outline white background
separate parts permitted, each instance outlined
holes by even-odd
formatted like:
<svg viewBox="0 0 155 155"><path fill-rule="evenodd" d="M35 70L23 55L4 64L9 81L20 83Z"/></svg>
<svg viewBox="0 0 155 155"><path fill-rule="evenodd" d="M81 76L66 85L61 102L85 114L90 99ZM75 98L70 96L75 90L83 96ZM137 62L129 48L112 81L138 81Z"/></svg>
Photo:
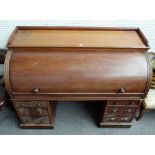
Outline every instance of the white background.
<svg viewBox="0 0 155 155"><path fill-rule="evenodd" d="M0 47L4 48L8 37L13 29L15 25L24 25L28 22L28 25L36 24L36 25L48 23L51 25L60 25L67 26L72 25L85 26L83 25L92 26L139 26L145 34L148 39L153 50L155 50L154 33L155 35L155 26L154 21L136 21L139 20L155 20L154 0L0 0L0 20L19 20L17 21L1 21L0 26ZM5 154L12 155L17 154L27 155L31 154L38 155L58 154L63 155L99 155L103 154L108 155L110 154L129 155L135 154L140 155L146 154L145 155L155 154L154 153L155 136L50 136L0 136L0 154L5 155ZM34 20L32 21L22 21L20 20ZM49 20L43 22L37 20ZM122 21L115 21L120 20ZM124 21L129 20L131 21Z"/></svg>

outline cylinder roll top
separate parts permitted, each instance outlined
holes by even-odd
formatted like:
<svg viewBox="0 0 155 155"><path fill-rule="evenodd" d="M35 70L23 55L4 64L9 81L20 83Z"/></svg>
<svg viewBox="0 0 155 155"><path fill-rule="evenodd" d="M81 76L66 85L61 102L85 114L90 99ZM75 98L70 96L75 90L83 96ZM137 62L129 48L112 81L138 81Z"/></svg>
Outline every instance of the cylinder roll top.
<svg viewBox="0 0 155 155"><path fill-rule="evenodd" d="M19 94L31 94L35 93L35 89L38 89L38 94L51 93L59 93L63 94L68 93L86 93L117 94L121 93L128 94L143 94L146 90L147 83L148 77L148 66L145 55L140 52L135 52L133 57L133 52L111 52L107 51L101 52L94 52L93 50L88 52L83 51L79 52L73 51L55 51L51 52L47 51L41 52L32 51L28 53L25 51L16 51L11 54L10 62L9 77L12 93ZM124 92L121 92L121 89L124 89Z"/></svg>

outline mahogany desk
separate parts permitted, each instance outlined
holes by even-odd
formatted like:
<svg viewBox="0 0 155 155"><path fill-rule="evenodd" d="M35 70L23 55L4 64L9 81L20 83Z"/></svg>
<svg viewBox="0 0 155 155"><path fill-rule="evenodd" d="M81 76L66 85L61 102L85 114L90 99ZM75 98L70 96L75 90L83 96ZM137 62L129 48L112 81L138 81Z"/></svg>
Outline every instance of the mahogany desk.
<svg viewBox="0 0 155 155"><path fill-rule="evenodd" d="M5 62L5 70L4 75L6 88L19 118L21 123L20 126L24 128L48 128L54 126L54 122L56 110L55 109L56 101L65 100L94 100L103 102L103 106L101 109L100 127L130 127L133 119L142 101L145 97L149 89L152 73L152 71L149 63L148 54L149 45L145 37L139 28L97 28L65 27L16 27L9 40L7 46L9 50L8 51Z"/></svg>

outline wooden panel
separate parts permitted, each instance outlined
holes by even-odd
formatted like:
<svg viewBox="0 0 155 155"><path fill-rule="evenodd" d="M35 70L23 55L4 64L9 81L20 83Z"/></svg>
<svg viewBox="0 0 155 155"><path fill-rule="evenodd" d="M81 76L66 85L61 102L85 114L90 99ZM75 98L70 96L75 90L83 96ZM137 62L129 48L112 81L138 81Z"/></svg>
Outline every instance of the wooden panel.
<svg viewBox="0 0 155 155"><path fill-rule="evenodd" d="M17 110L19 114L24 116L25 115L32 115L33 113L33 116L41 116L48 115L48 109L46 108L33 108L35 107L31 108L27 108L21 107L23 108L17 108Z"/></svg>
<svg viewBox="0 0 155 155"><path fill-rule="evenodd" d="M139 101L133 101L127 100L129 101L121 100L117 101L119 100L110 100L112 101L107 101L107 105L109 106L113 106L111 107L116 106L124 106L137 107L139 105Z"/></svg>
<svg viewBox="0 0 155 155"><path fill-rule="evenodd" d="M106 115L104 119L104 122L131 122L133 118L133 116L129 115L120 116L110 115Z"/></svg>
<svg viewBox="0 0 155 155"><path fill-rule="evenodd" d="M49 101L21 101L23 102L19 101L15 101L13 102L15 107L18 108L26 108L39 107L48 107Z"/></svg>
<svg viewBox="0 0 155 155"><path fill-rule="evenodd" d="M125 93L144 93L146 88L147 78L147 64L146 59L143 53L139 52L135 52L133 57L133 52L128 52L124 53L120 52L111 52L107 51L101 52L94 52L93 50L88 52L82 51L79 54L77 51L67 52L61 52L57 51L53 52L44 51L44 55L42 52L32 51L28 53L23 51L21 52L19 51L13 52L10 62L10 79L11 85L13 92L20 93L30 93L34 94L49 93L119 93L121 88L125 89ZM35 88L39 89L38 92L34 92Z"/></svg>
<svg viewBox="0 0 155 155"><path fill-rule="evenodd" d="M20 126L24 128L53 128L54 126L55 117L56 111L56 102L52 101L36 101L32 100L28 101L24 101L20 100L22 101L13 101L13 105L14 105L16 111L21 123ZM48 106L47 104L48 102ZM46 106L48 107L45 107Z"/></svg>
<svg viewBox="0 0 155 155"><path fill-rule="evenodd" d="M108 115L113 114L121 115L124 114L135 114L136 110L137 112L137 107L131 107L125 106L127 107L121 106L107 106L106 111L105 110L106 114L110 114Z"/></svg>
<svg viewBox="0 0 155 155"><path fill-rule="evenodd" d="M144 48L148 47L147 43L139 31L139 29L111 28L58 28L45 28L47 27L42 28L36 27L38 28L29 27L25 28L19 27L17 29L10 39L9 44L8 42L8 47L102 47L129 48L127 47L136 48Z"/></svg>
<svg viewBox="0 0 155 155"><path fill-rule="evenodd" d="M50 121L48 116L40 116L36 117L26 116L20 116L21 122L24 124L36 124L34 125L39 124L50 124Z"/></svg>
<svg viewBox="0 0 155 155"><path fill-rule="evenodd" d="M124 127L124 124L126 127L130 127L132 120L135 118L137 110L139 109L139 105L131 104L128 103L139 103L140 105L140 101L126 100L128 101L122 100L113 101L115 100L111 101L106 101L107 104L106 105L104 101L101 110L101 115L100 126L103 127ZM117 104L112 105L111 102L117 102Z"/></svg>

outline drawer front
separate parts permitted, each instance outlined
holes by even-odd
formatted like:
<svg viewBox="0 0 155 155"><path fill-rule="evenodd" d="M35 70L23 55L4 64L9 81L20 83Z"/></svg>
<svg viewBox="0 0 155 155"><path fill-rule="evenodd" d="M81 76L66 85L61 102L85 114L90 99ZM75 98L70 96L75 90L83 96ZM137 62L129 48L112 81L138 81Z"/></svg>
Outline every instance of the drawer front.
<svg viewBox="0 0 155 155"><path fill-rule="evenodd" d="M145 56L142 52L134 52L134 56L132 51L114 51L104 50L104 52L100 50L98 51L93 49L89 50L82 49L78 50L67 51L55 50L53 51L13 51L11 56L10 63L10 75L11 87L14 94L24 94L28 95L43 94L55 94L59 96L69 94L71 95L79 93L80 94L91 94L96 93L101 94L100 97L107 94L119 95L124 96L128 94L138 96L143 95L146 89L147 78L148 70L148 65Z"/></svg>
<svg viewBox="0 0 155 155"><path fill-rule="evenodd" d="M136 113L137 109L137 107L122 107L118 106L120 107L116 106L107 106L105 113L108 114L113 114L117 115L121 114L125 115L123 114L130 114L134 115Z"/></svg>
<svg viewBox="0 0 155 155"><path fill-rule="evenodd" d="M140 102L141 101L136 100L138 101L134 100L136 101L121 100L115 101L117 100L109 100L111 101L107 101L107 105L110 106L138 106Z"/></svg>
<svg viewBox="0 0 155 155"><path fill-rule="evenodd" d="M28 116L20 116L21 122L24 124L49 124L50 122L49 117L47 116L34 117Z"/></svg>
<svg viewBox="0 0 155 155"><path fill-rule="evenodd" d="M111 115L107 115L105 116L103 121L106 122L131 122L133 118L133 116L129 115L119 116Z"/></svg>
<svg viewBox="0 0 155 155"><path fill-rule="evenodd" d="M24 115L37 116L48 115L48 108L41 108L43 107L38 108L34 107L36 108L32 108L28 107L30 108L21 107L20 108L16 108L19 114L20 115Z"/></svg>
<svg viewBox="0 0 155 155"><path fill-rule="evenodd" d="M50 102L46 101L13 101L13 103L15 107L18 107L23 108L21 107L25 108L28 107L26 108L33 107L48 107L48 103Z"/></svg>

